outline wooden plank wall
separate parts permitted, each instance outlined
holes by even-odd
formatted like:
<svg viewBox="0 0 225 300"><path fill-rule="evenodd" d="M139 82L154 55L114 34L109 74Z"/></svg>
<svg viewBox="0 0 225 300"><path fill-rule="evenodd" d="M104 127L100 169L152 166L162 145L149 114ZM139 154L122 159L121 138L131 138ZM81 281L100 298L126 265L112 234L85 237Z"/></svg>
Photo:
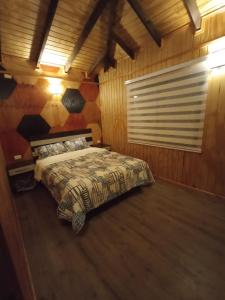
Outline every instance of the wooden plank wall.
<svg viewBox="0 0 225 300"><path fill-rule="evenodd" d="M225 123L225 71L218 73L212 72L209 78L209 90L207 104L206 116L203 140L203 150L202 154L181 151L141 145L127 144L127 117L126 113L127 107L126 89L124 83L124 81L156 71L160 69L181 63L206 54L208 50L207 43L215 39L225 35L225 12L207 16L203 19L202 30L194 35L191 28L186 26L163 38L163 45L160 50L151 41L146 39L145 47L142 47L134 62L129 59L122 59L118 62L117 69L105 73L102 71L100 75L100 99L102 118L103 138L104 142L112 145L113 150L138 157L147 161L156 176L164 178L213 193L225 196L225 141L224 137Z"/></svg>

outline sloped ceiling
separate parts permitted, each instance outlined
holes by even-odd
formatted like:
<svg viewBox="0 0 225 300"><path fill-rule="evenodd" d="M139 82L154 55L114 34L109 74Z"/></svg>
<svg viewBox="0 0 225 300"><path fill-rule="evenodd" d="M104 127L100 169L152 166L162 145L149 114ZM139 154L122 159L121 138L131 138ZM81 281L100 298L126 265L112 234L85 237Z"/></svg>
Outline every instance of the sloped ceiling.
<svg viewBox="0 0 225 300"><path fill-rule="evenodd" d="M9 55L31 61L35 60L37 56L39 47L45 26L50 0L1 0L0 12L1 32L1 53L4 55ZM84 0L80 1L68 0L59 0L57 7L48 35L41 59L41 64L65 66L66 62L72 51L85 25L98 0ZM189 23L190 19L182 0L138 0L139 4L145 13L146 17L152 22L159 33L162 37L175 30ZM103 55L107 45L109 27L108 24L109 17L112 12L108 3L106 7L96 23L72 64L72 68L87 72L93 67L98 59ZM129 4L127 0L118 0L123 3L118 12L119 18L115 25L115 30L134 51L143 45L146 38L151 38L146 29ZM201 16L204 16L217 10L222 8L225 4L223 0L196 0ZM117 45L116 55L120 57L126 55Z"/></svg>

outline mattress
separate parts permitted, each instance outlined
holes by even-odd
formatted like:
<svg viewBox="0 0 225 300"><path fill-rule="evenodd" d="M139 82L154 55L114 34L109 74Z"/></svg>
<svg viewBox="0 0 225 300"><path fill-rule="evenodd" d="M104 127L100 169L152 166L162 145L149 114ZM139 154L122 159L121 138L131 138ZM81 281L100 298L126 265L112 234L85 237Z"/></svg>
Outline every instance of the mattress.
<svg viewBox="0 0 225 300"><path fill-rule="evenodd" d="M77 233L81 230L85 223L86 215L89 211L113 199L137 186L141 186L153 183L154 179L147 163L143 160L124 155L99 148L92 147L81 150L68 152L37 160L35 168L35 179L43 182L57 202L58 206L57 212L59 217L70 221L75 232Z"/></svg>

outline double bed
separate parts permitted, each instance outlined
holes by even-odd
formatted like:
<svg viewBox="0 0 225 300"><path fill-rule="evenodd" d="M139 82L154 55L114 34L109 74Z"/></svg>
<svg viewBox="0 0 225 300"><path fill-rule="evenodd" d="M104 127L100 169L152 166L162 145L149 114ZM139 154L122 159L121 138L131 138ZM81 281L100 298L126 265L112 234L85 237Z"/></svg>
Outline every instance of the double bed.
<svg viewBox="0 0 225 300"><path fill-rule="evenodd" d="M35 171L35 177L37 181L40 181L47 187L58 204L57 214L60 218L68 220L72 223L73 230L77 233L81 230L85 223L86 214L90 211L128 191L135 187L147 185L153 183L154 179L148 165L145 161L135 158L92 146L92 134L90 128L79 131L48 135L48 136L31 139L31 145L34 155L37 155L37 148L42 148L46 145L58 143L63 143L71 145L80 139L85 139L85 145L75 150L73 147L59 153L52 155L46 155L36 160Z"/></svg>

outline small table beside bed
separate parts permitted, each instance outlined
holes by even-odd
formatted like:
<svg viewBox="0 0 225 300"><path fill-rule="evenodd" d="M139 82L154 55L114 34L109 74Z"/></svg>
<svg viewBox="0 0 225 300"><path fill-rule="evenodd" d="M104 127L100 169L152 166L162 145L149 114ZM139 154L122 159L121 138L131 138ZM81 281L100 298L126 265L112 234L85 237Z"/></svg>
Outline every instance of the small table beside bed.
<svg viewBox="0 0 225 300"><path fill-rule="evenodd" d="M154 179L147 163L143 160L120 154L115 152L111 152L103 148L91 147L92 143L92 134L91 129L82 129L82 130L50 134L45 136L31 138L30 140L33 156L37 158L35 166L35 177L37 181L41 181L51 193L53 197L58 203L57 213L59 218L66 219L72 223L73 230L77 233L81 230L85 223L86 214L93 209L121 195L135 187L147 185L153 183Z"/></svg>

